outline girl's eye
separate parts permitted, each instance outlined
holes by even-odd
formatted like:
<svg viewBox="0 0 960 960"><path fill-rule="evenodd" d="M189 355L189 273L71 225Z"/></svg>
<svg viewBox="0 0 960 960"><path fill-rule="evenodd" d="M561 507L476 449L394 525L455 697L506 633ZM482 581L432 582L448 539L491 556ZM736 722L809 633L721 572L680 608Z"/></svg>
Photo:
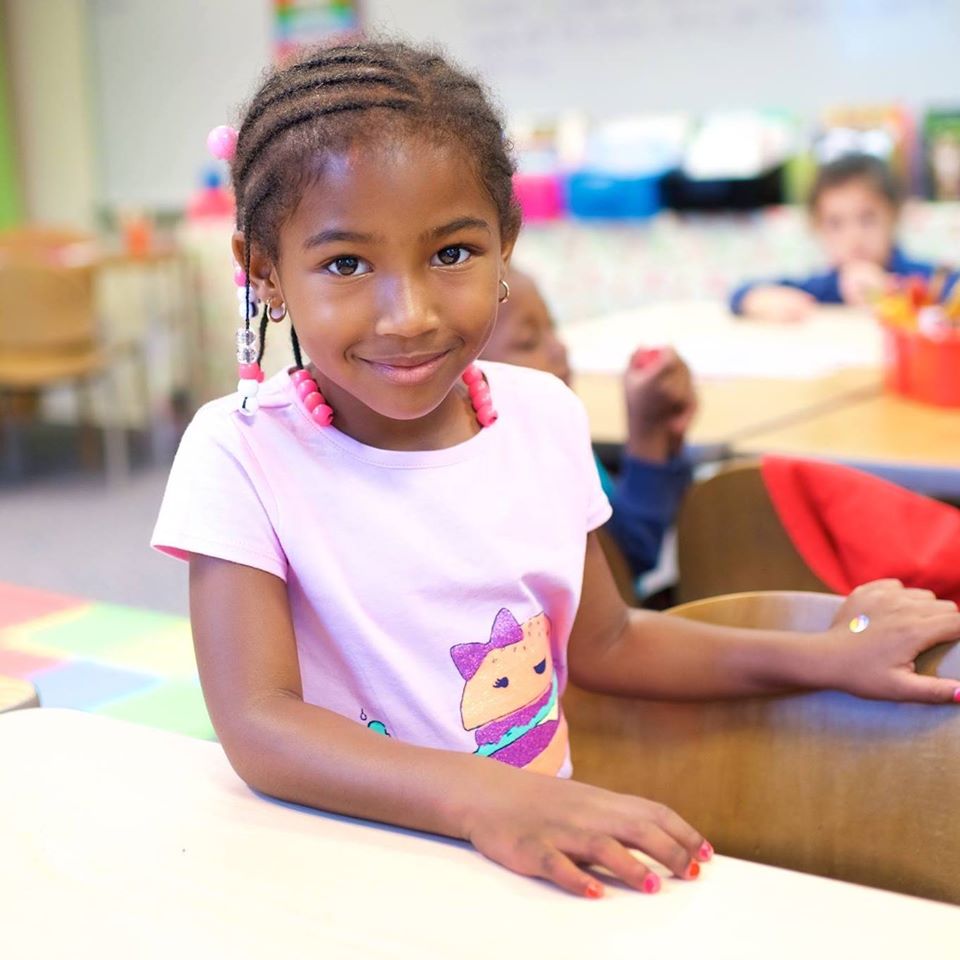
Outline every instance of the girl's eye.
<svg viewBox="0 0 960 960"><path fill-rule="evenodd" d="M357 257L351 256L343 256L335 259L329 263L324 268L326 271L342 277L360 275L369 272L369 267L366 262Z"/></svg>
<svg viewBox="0 0 960 960"><path fill-rule="evenodd" d="M458 264L467 260L471 256L470 252L467 248L460 246L451 246L442 249L435 255L434 260L442 265L449 266Z"/></svg>

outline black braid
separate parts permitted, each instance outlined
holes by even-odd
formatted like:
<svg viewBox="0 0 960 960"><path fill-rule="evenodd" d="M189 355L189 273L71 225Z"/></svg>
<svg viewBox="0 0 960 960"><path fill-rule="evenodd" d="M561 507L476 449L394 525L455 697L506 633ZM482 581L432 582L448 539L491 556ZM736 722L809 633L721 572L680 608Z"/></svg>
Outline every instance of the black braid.
<svg viewBox="0 0 960 960"><path fill-rule="evenodd" d="M291 342L295 360L296 366L299 369L303 369L304 367L300 344L292 322L291 323L290 331L291 337Z"/></svg>
<svg viewBox="0 0 960 960"><path fill-rule="evenodd" d="M307 107L279 120L259 133L255 147L247 147L248 152L238 166L235 176L241 180L257 160L264 149L285 132L303 124L315 122L322 117L338 113L369 110L375 108L402 110L409 108L414 105L409 101L396 99L386 99L373 101L349 101L320 108Z"/></svg>
<svg viewBox="0 0 960 960"><path fill-rule="evenodd" d="M259 332L259 349L257 359L258 364L262 363L263 356L265 351L265 342L266 332L270 321L269 310L269 303L265 301L260 321Z"/></svg>

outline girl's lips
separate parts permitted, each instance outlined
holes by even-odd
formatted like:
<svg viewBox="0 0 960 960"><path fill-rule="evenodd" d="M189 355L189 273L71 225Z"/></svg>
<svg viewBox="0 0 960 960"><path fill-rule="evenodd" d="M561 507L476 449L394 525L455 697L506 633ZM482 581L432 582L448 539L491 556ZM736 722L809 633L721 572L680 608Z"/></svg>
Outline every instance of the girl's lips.
<svg viewBox="0 0 960 960"><path fill-rule="evenodd" d="M364 358L364 362L378 375L394 383L404 385L417 385L429 380L442 365L448 355L449 351L422 358L393 357L382 360L377 360Z"/></svg>

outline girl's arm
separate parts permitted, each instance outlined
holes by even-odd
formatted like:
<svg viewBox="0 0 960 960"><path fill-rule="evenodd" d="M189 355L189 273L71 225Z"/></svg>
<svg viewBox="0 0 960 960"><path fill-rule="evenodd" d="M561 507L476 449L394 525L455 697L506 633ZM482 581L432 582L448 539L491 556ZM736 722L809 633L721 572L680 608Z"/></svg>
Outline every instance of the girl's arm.
<svg viewBox="0 0 960 960"><path fill-rule="evenodd" d="M582 598L570 641L568 657L571 678L585 689L657 699L710 699L773 693L802 688L836 688L870 698L943 702L954 700L960 681L916 675L913 661L920 652L936 644L960 638L960 615L954 602L937 600L930 591L905 589L897 580L877 581L858 588L847 598L830 630L817 634L719 627L627 607L618 594L595 534L588 538ZM851 633L846 625L860 612L870 616L870 626L860 634Z"/></svg>
<svg viewBox="0 0 960 960"><path fill-rule="evenodd" d="M654 890L660 881L626 849L643 850L681 877L697 873L696 861L710 856L702 836L663 805L528 771L469 754L411 746L368 730L359 724L303 701L297 651L284 582L269 573L222 560L195 555L190 562L191 622L205 700L220 741L234 769L251 787L274 797L326 810L468 840L489 858L523 875L543 877L576 894L599 897L603 886L577 864L600 864L633 888Z"/></svg>

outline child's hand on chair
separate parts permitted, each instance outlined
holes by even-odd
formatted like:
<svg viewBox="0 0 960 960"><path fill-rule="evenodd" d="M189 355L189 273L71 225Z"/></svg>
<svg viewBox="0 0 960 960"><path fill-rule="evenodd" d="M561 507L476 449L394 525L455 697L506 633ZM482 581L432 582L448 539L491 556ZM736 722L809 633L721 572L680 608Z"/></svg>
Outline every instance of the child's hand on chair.
<svg viewBox="0 0 960 960"><path fill-rule="evenodd" d="M960 696L960 680L916 674L915 659L920 653L934 645L960 639L960 615L956 602L938 599L930 590L905 588L898 579L872 581L856 588L842 605L827 635L831 645L826 651L822 686L847 691L869 699L909 700L934 703L956 701Z"/></svg>

